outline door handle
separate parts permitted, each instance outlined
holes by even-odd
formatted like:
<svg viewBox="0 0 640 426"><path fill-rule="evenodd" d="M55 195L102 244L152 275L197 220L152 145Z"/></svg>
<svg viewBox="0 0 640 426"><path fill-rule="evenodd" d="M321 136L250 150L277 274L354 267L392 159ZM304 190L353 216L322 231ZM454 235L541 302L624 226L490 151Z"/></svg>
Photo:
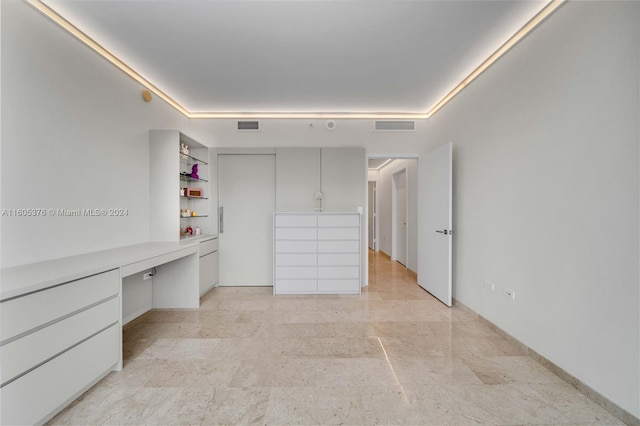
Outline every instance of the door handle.
<svg viewBox="0 0 640 426"><path fill-rule="evenodd" d="M223 207L219 207L219 233L223 233L224 231L224 212Z"/></svg>
<svg viewBox="0 0 640 426"><path fill-rule="evenodd" d="M445 235L452 235L453 231L452 230L448 230L444 229L446 230L436 230L435 232L444 234Z"/></svg>

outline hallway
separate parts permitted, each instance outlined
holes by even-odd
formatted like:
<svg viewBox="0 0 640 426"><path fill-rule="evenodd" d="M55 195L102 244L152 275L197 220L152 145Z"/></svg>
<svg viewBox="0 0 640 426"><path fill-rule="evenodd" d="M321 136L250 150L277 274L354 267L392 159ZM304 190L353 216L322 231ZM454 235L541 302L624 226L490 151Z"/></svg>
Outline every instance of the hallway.
<svg viewBox="0 0 640 426"><path fill-rule="evenodd" d="M403 424L422 425L507 424L589 424L612 425L623 424L525 354L521 348L499 336L473 314L460 308L447 308L417 285L413 276L400 265L381 254L370 253L370 285L358 296L273 296L271 287L251 288L229 287L214 289L202 298L200 309L151 311L124 327L124 371L111 374L53 419L49 424L198 424Z"/></svg>

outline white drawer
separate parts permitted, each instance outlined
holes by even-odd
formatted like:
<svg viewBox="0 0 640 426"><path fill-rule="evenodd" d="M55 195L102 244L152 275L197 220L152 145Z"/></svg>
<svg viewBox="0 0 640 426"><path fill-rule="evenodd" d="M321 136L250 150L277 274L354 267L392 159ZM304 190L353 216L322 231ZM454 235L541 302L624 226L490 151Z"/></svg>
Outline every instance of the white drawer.
<svg viewBox="0 0 640 426"><path fill-rule="evenodd" d="M114 323L119 321L120 313L120 299L116 297L101 304L25 336L0 347L0 359L2 359L1 382L4 383L10 380L92 335Z"/></svg>
<svg viewBox="0 0 640 426"><path fill-rule="evenodd" d="M317 289L317 280L305 280L299 279L297 280L276 280L275 291L276 294L280 294L287 293L292 294L315 293Z"/></svg>
<svg viewBox="0 0 640 426"><path fill-rule="evenodd" d="M318 253L359 253L360 243L359 241L318 241Z"/></svg>
<svg viewBox="0 0 640 426"><path fill-rule="evenodd" d="M208 290L216 285L218 281L218 275L219 255L217 251L200 257L199 262L199 294L201 296Z"/></svg>
<svg viewBox="0 0 640 426"><path fill-rule="evenodd" d="M78 280L3 302L0 305L0 342L4 341L25 332L119 293L120 283L119 271L117 269Z"/></svg>
<svg viewBox="0 0 640 426"><path fill-rule="evenodd" d="M353 279L355 280L318 280L318 293L331 293L354 294L360 294L360 284L359 280Z"/></svg>
<svg viewBox="0 0 640 426"><path fill-rule="evenodd" d="M284 215L276 214L275 219L275 227L317 227L317 220L315 215Z"/></svg>
<svg viewBox="0 0 640 426"><path fill-rule="evenodd" d="M283 279L316 279L317 275L317 269L315 266L305 267L304 266L298 267L287 267L284 266L276 268L275 275L276 280Z"/></svg>
<svg viewBox="0 0 640 426"><path fill-rule="evenodd" d="M358 279L360 275L360 270L359 266L318 266L318 279Z"/></svg>
<svg viewBox="0 0 640 426"><path fill-rule="evenodd" d="M315 253L317 249L317 241L276 241L275 245L275 249L276 253Z"/></svg>
<svg viewBox="0 0 640 426"><path fill-rule="evenodd" d="M354 226L359 227L359 214L337 215L325 214L318 216L318 227L333 227Z"/></svg>
<svg viewBox="0 0 640 426"><path fill-rule="evenodd" d="M316 240L317 236L317 228L301 228L275 228L275 236L276 240Z"/></svg>
<svg viewBox="0 0 640 426"><path fill-rule="evenodd" d="M2 388L0 424L10 425L27 424L37 424L61 408L70 398L79 396L78 393L114 367L119 360L119 325L116 324L83 343L46 363Z"/></svg>
<svg viewBox="0 0 640 426"><path fill-rule="evenodd" d="M359 240L359 227L344 227L342 228L318 228L318 240Z"/></svg>
<svg viewBox="0 0 640 426"><path fill-rule="evenodd" d="M345 253L341 254L318 254L318 266L355 266L360 264L360 257L359 253Z"/></svg>
<svg viewBox="0 0 640 426"><path fill-rule="evenodd" d="M199 243L199 256L201 257L208 254L218 250L218 240L219 239L215 238L210 240L204 241Z"/></svg>
<svg viewBox="0 0 640 426"><path fill-rule="evenodd" d="M317 254L276 254L275 259L275 266L316 266L317 262Z"/></svg>

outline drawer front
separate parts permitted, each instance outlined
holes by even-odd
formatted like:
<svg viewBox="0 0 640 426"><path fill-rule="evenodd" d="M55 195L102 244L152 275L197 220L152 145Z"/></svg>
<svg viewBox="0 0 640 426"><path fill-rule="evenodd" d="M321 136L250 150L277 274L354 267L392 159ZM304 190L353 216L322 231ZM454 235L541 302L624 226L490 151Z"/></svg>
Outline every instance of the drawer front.
<svg viewBox="0 0 640 426"><path fill-rule="evenodd" d="M317 249L317 241L276 241L275 246L275 251L278 253L315 253Z"/></svg>
<svg viewBox="0 0 640 426"><path fill-rule="evenodd" d="M317 279L317 269L315 266L311 267L286 267L277 267L275 272L275 276L276 280L283 279Z"/></svg>
<svg viewBox="0 0 640 426"><path fill-rule="evenodd" d="M199 256L203 256L218 250L218 240L216 237L215 239L204 241L199 243Z"/></svg>
<svg viewBox="0 0 640 426"><path fill-rule="evenodd" d="M275 227L317 227L317 220L315 215L275 215Z"/></svg>
<svg viewBox="0 0 640 426"><path fill-rule="evenodd" d="M214 252L200 257L199 262L199 285L200 297L209 289L217 284L218 276L218 252Z"/></svg>
<svg viewBox="0 0 640 426"><path fill-rule="evenodd" d="M329 214L327 215L318 215L318 227L335 227L352 226L359 227L359 214L347 215L333 215Z"/></svg>
<svg viewBox="0 0 640 426"><path fill-rule="evenodd" d="M2 384L10 380L92 335L119 321L120 313L120 299L116 297L101 304L25 336L0 347L0 357L2 361L1 380Z"/></svg>
<svg viewBox="0 0 640 426"><path fill-rule="evenodd" d="M0 343L15 336L97 302L119 293L120 283L119 270L113 270L107 272L71 282L4 302L0 304L0 316L1 320L0 333Z"/></svg>
<svg viewBox="0 0 640 426"><path fill-rule="evenodd" d="M27 424L36 424L56 411L62 408L61 405L67 402L69 398L74 397L90 383L94 381L107 372L119 361L119 325L117 324L46 363L2 388L1 412L0 423L8 425Z"/></svg>
<svg viewBox="0 0 640 426"><path fill-rule="evenodd" d="M318 241L318 253L359 253L360 241Z"/></svg>
<svg viewBox="0 0 640 426"><path fill-rule="evenodd" d="M359 280L352 279L354 280L318 280L318 293L331 293L354 294L360 294L360 284Z"/></svg>
<svg viewBox="0 0 640 426"><path fill-rule="evenodd" d="M276 280L275 291L276 294L294 294L315 293L317 289L317 280L306 280L298 279L296 280Z"/></svg>
<svg viewBox="0 0 640 426"><path fill-rule="evenodd" d="M331 254L327 253L328 254L318 254L318 266L358 266L360 263L360 255L356 253Z"/></svg>
<svg viewBox="0 0 640 426"><path fill-rule="evenodd" d="M275 228L275 236L276 240L316 240L317 236L316 228Z"/></svg>
<svg viewBox="0 0 640 426"><path fill-rule="evenodd" d="M359 240L359 228L355 227L345 227L343 228L318 228L318 240Z"/></svg>
<svg viewBox="0 0 640 426"><path fill-rule="evenodd" d="M275 258L275 262L276 266L316 266L317 262L317 254L276 254Z"/></svg>
<svg viewBox="0 0 640 426"><path fill-rule="evenodd" d="M360 268L357 266L328 266L324 267L320 266L322 267L318 267L318 279L359 279Z"/></svg>

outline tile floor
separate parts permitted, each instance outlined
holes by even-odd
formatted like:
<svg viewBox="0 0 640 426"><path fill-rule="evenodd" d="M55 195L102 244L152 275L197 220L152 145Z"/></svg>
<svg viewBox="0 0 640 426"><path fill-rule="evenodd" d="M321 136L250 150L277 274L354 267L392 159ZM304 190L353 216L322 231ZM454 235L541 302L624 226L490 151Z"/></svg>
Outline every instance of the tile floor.
<svg viewBox="0 0 640 426"><path fill-rule="evenodd" d="M586 424L615 425L623 424L523 353L521 348L504 340L467 311L446 307L420 288L403 267L384 256L370 254L370 286L359 296L273 296L271 288L216 288L203 297L200 310L149 311L124 331L124 371L111 373L52 420L49 424L178 425L250 424L368 424L455 425L482 424L499 425Z"/></svg>

